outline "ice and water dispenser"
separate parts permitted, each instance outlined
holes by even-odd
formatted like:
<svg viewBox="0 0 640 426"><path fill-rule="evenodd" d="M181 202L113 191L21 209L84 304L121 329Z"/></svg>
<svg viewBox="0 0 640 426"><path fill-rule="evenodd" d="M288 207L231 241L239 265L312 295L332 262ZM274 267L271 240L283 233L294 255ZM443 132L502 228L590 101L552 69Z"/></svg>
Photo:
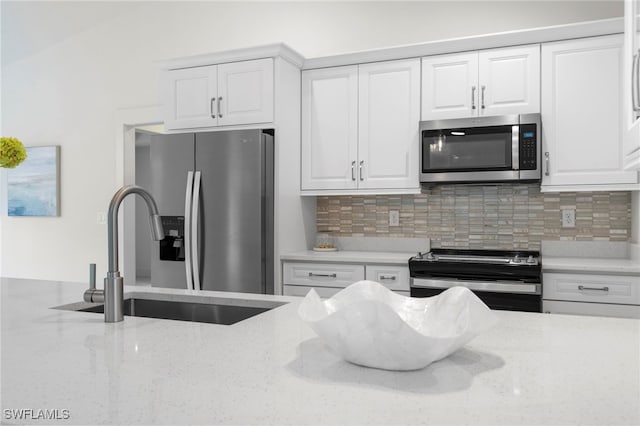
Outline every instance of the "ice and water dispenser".
<svg viewBox="0 0 640 426"><path fill-rule="evenodd" d="M165 233L165 238L161 240L159 245L160 249L160 260L169 261L185 261L184 221L184 216L161 216L162 225L163 225Z"/></svg>

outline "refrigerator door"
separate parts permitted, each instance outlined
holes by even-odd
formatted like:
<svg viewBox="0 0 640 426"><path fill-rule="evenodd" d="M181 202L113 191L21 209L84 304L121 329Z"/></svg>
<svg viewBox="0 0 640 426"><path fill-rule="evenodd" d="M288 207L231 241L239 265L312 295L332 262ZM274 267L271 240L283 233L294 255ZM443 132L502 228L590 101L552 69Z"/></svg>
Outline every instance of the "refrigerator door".
<svg viewBox="0 0 640 426"><path fill-rule="evenodd" d="M199 240L196 247L194 256L199 258L201 289L210 290L261 293L273 293L273 138L259 130L236 130L232 131L201 133L196 134L196 171L201 171L201 184L198 217Z"/></svg>
<svg viewBox="0 0 640 426"><path fill-rule="evenodd" d="M156 201L160 214L163 218L163 222L172 224L169 233L180 234L181 238L176 238L172 244L183 244L185 249L189 246L188 236L184 232L189 225L185 216L185 202L188 173L193 170L195 154L195 138L194 133L189 134L157 135L152 136L150 147L150 176L151 180L150 191ZM185 260L161 260L160 249L162 242L153 242L151 254L151 282L153 286L188 289L187 282L186 264ZM184 258L188 258L190 253L185 253Z"/></svg>

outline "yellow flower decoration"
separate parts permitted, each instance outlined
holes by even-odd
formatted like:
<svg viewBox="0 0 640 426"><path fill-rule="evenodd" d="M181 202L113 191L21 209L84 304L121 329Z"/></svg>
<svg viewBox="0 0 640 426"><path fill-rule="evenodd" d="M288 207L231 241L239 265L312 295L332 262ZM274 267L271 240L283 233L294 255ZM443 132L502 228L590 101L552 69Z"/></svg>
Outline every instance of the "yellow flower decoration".
<svg viewBox="0 0 640 426"><path fill-rule="evenodd" d="M26 151L22 143L17 138L9 137L0 137L0 167L7 168L14 168L24 161L27 157Z"/></svg>

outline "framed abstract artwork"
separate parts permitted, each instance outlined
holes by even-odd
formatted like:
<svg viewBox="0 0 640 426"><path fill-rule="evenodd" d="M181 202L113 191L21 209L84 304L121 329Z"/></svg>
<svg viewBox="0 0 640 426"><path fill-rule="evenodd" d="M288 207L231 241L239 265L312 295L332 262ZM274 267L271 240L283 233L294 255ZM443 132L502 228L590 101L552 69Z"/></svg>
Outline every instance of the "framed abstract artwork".
<svg viewBox="0 0 640 426"><path fill-rule="evenodd" d="M26 147L27 159L14 169L7 169L7 203L9 216L60 216L60 146L43 146L41 147Z"/></svg>

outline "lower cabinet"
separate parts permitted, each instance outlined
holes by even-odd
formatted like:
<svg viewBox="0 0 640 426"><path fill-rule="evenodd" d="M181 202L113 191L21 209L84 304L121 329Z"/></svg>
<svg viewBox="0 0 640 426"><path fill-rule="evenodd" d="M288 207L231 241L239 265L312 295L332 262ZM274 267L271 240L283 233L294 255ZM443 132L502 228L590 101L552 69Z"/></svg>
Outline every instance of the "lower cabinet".
<svg viewBox="0 0 640 426"><path fill-rule="evenodd" d="M376 281L399 294L409 296L409 273L408 266L376 264L321 263L317 262L283 262L283 295L298 296L305 296L313 287L319 296L327 298L332 296L344 288L355 282L366 279Z"/></svg>
<svg viewBox="0 0 640 426"><path fill-rule="evenodd" d="M640 276L616 275L601 275L562 273L543 273L543 312L552 313L588 315L633 318L640 318Z"/></svg>

